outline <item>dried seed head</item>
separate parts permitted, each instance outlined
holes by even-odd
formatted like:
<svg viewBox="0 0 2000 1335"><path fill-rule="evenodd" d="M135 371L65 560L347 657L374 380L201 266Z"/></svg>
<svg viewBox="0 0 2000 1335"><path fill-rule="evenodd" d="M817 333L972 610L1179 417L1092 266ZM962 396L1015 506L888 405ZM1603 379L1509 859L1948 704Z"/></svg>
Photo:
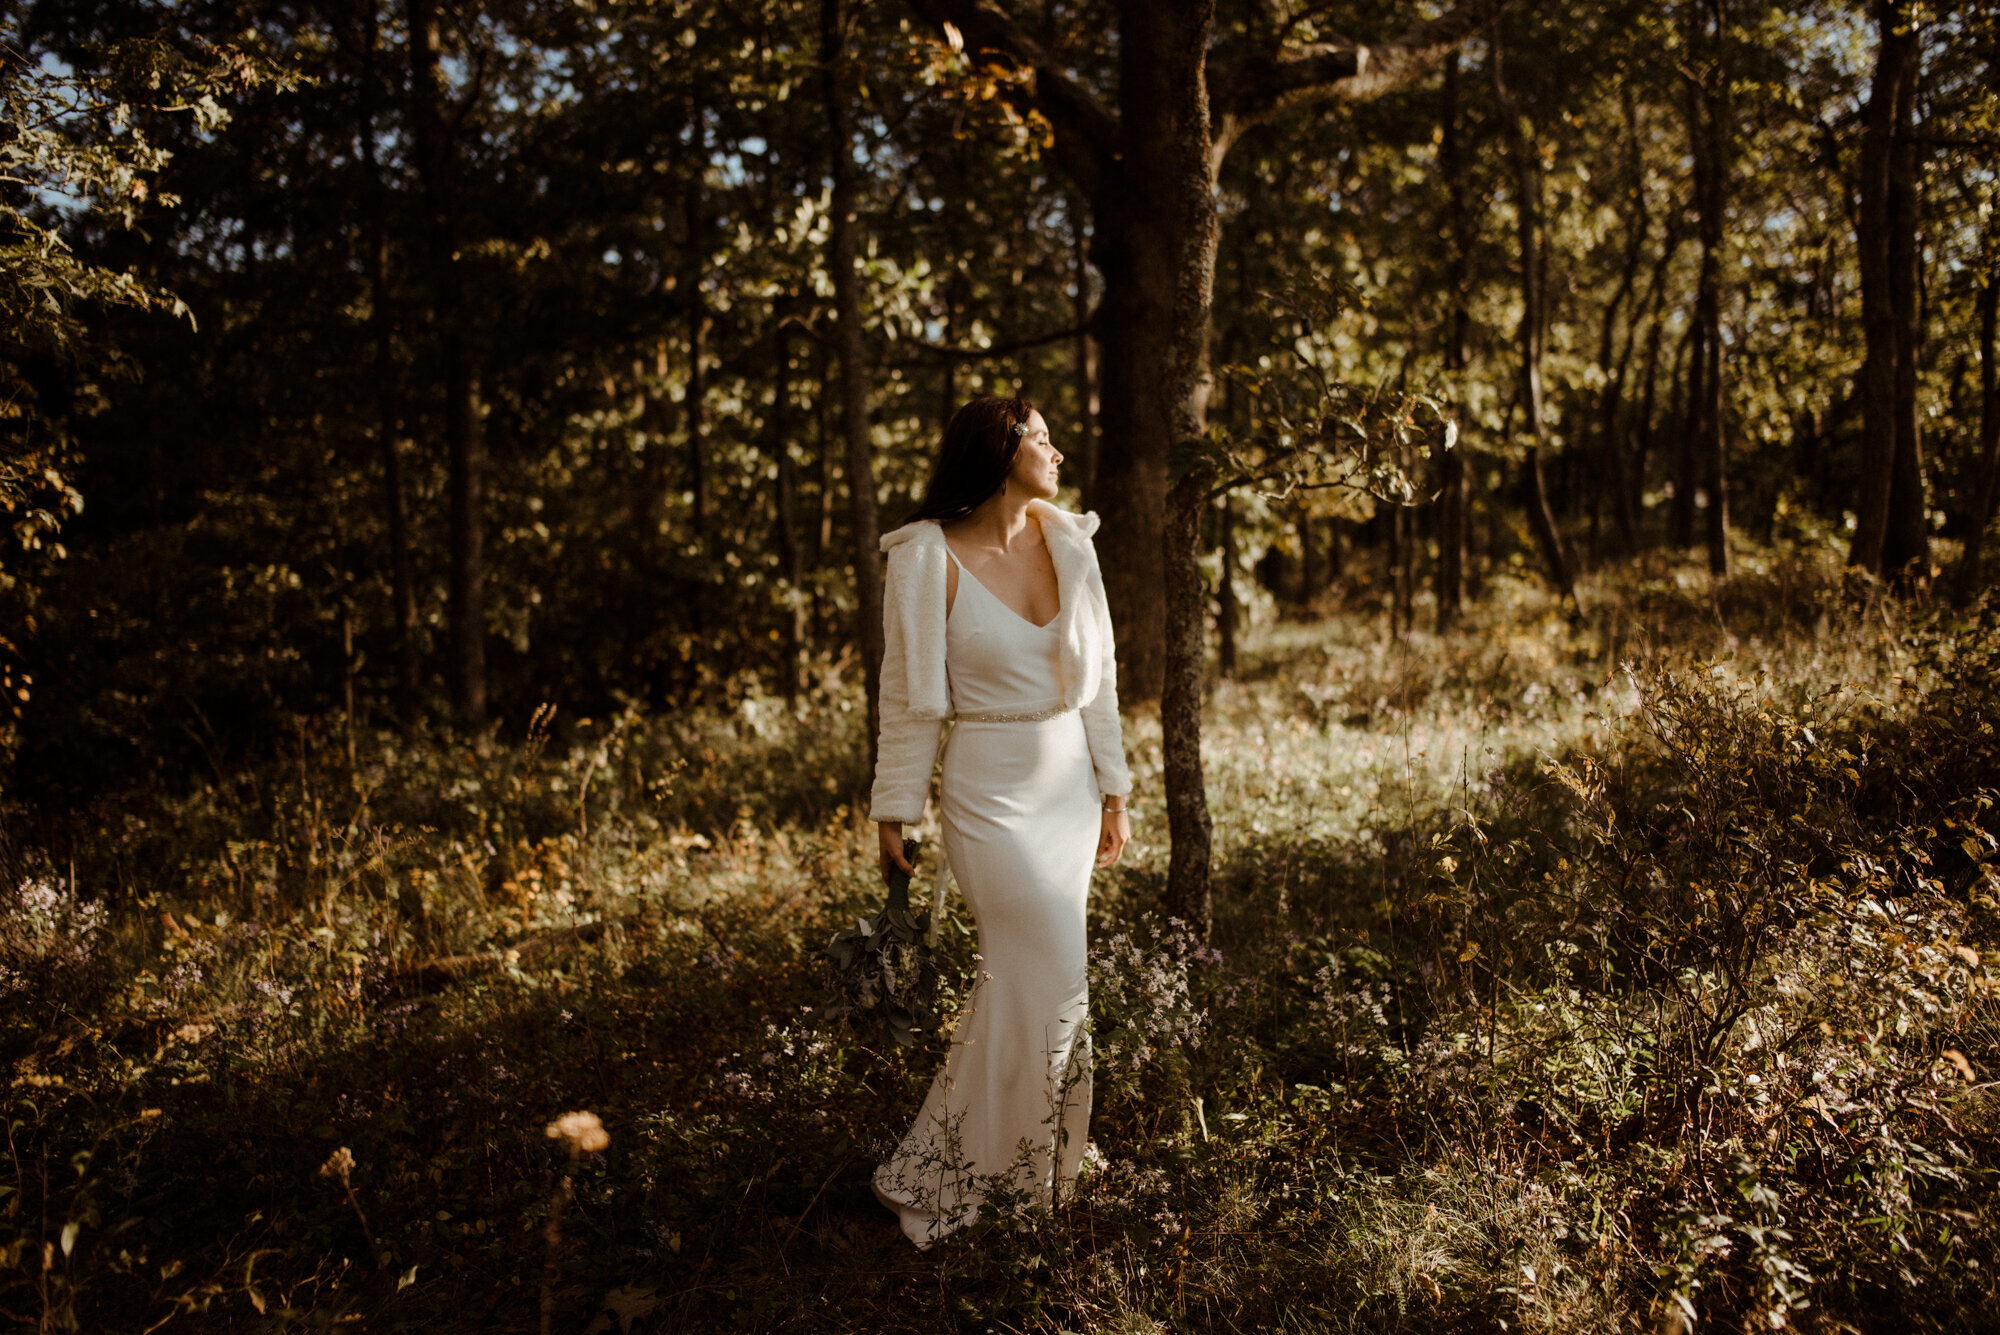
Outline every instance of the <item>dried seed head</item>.
<svg viewBox="0 0 2000 1335"><path fill-rule="evenodd" d="M342 1146L334 1151L317 1172L321 1176L336 1179L344 1186L348 1184L350 1175L355 1165L355 1161L348 1147Z"/></svg>
<svg viewBox="0 0 2000 1335"><path fill-rule="evenodd" d="M546 1126L545 1133L549 1138L565 1140L573 1152L598 1152L608 1147L609 1137L597 1115L587 1111L577 1111L565 1114Z"/></svg>

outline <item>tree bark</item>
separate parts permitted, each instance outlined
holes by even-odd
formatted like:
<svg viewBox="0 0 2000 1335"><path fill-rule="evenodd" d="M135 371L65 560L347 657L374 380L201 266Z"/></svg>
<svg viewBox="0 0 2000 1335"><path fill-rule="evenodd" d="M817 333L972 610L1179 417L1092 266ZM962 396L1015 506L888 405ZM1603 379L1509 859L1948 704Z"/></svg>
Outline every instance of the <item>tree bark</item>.
<svg viewBox="0 0 2000 1335"><path fill-rule="evenodd" d="M1321 578L1316 550L1313 543L1312 515L1302 499L1294 508L1293 521L1299 548L1299 557L1296 569L1296 581L1291 591L1291 599L1296 609L1302 613L1309 608L1321 585Z"/></svg>
<svg viewBox="0 0 2000 1335"><path fill-rule="evenodd" d="M1683 229L1678 222L1670 222L1654 265L1645 308L1649 322L1637 417L1627 421L1626 432L1631 441L1626 479L1627 494L1620 502L1630 515L1635 549L1646 539L1640 527L1644 511L1644 494L1656 428L1656 407L1660 356L1665 322L1664 315L1668 272L1683 240ZM1671 394L1679 376L1676 370L1668 388Z"/></svg>
<svg viewBox="0 0 2000 1335"><path fill-rule="evenodd" d="M1953 587L1954 600L1962 606L1970 602L1981 589L1980 561L1985 529L1990 525L2000 500L2000 374L1996 374L1996 315L2000 313L2000 273L1990 269L1977 299L1979 330L1981 400L1978 497Z"/></svg>
<svg viewBox="0 0 2000 1335"><path fill-rule="evenodd" d="M778 469L775 523L778 553L784 582L785 662L782 675L782 691L788 703L795 703L803 679L806 604L803 553L797 531L797 469L791 446L792 425L791 338L782 320L776 326L774 356L775 383L769 434Z"/></svg>
<svg viewBox="0 0 2000 1335"><path fill-rule="evenodd" d="M1602 315L1598 359L1605 378L1598 404L1598 456L1601 464L1593 481L1592 542L1596 543L1596 518L1607 491L1621 552L1630 552L1636 547L1636 523L1631 501L1626 454L1621 430L1627 373L1639 323L1637 312L1628 320L1623 351L1612 365L1619 313L1634 293L1641 257L1652 222L1645 195L1645 180L1635 101L1628 85L1621 96L1627 132L1627 176L1625 192L1633 207L1617 289Z"/></svg>
<svg viewBox="0 0 2000 1335"><path fill-rule="evenodd" d="M1199 750L1206 597L1198 559L1200 526L1217 470L1205 450L1209 330L1219 223L1215 202L1215 164L1206 78L1206 53L1215 13L1214 0L1153 0L1147 21L1134 22L1130 11L1122 28L1126 107L1168 131L1141 165L1165 168L1155 181L1163 189L1179 243L1171 257L1172 304L1164 332L1167 354L1152 392L1171 431L1174 453L1183 461L1167 495L1162 555L1166 617L1161 707L1166 804L1171 841L1166 896L1170 909L1205 940L1213 920L1210 877L1212 833Z"/></svg>
<svg viewBox="0 0 2000 1335"><path fill-rule="evenodd" d="M1929 529L1918 399L1918 383L1922 344L1922 255L1918 237L1919 213L1918 145L1912 122L1922 65L1919 50L1900 89L1891 162L1889 211L1891 278L1897 342L1894 409L1895 446L1888 523L1884 538L1882 569L1903 584L1929 579Z"/></svg>
<svg viewBox="0 0 2000 1335"><path fill-rule="evenodd" d="M828 261L835 290L834 348L839 364L839 411L849 490L857 614L856 637L861 650L867 708L868 763L873 767L879 724L880 673L883 648L882 578L879 545L880 531L869 433L860 294L854 227L855 170L851 107L852 74L845 47L845 23L842 0L821 0L822 89L831 142L831 207Z"/></svg>
<svg viewBox="0 0 2000 1335"><path fill-rule="evenodd" d="M366 181L369 274L377 424L377 444L383 467L383 506L390 549L392 614L397 667L397 708L406 721L414 718L421 695L421 672L414 564L409 532L403 461L398 435L400 425L399 374L394 351L394 329L388 273L389 226L386 193L375 145L380 11L372 0L366 7L359 136Z"/></svg>
<svg viewBox="0 0 2000 1335"><path fill-rule="evenodd" d="M1729 574L1728 529L1727 425L1721 321L1722 255L1726 218L1730 109L1727 18L1724 0L1698 0L1705 13L1689 19L1689 46L1708 45L1708 59L1688 79L1686 98L1689 140L1692 151L1700 258L1695 316L1703 353L1700 394L1690 408L1697 424L1692 437L1706 497L1704 540L1711 574L1720 577Z"/></svg>
<svg viewBox="0 0 2000 1335"><path fill-rule="evenodd" d="M1226 495L1222 498L1219 522L1220 571L1218 583L1218 609L1217 616L1219 675L1226 680L1234 679L1237 673L1237 646L1240 612L1234 580L1238 558L1235 531L1235 518L1232 499Z"/></svg>
<svg viewBox="0 0 2000 1335"><path fill-rule="evenodd" d="M683 191L682 210L687 239L680 282L689 361L684 403L685 448L688 484L691 497L691 523L695 545L707 556L713 557L708 491L705 340L710 317L701 291L705 275L705 218L703 188L708 153L704 111L698 107L690 107L694 155Z"/></svg>
<svg viewBox="0 0 2000 1335"><path fill-rule="evenodd" d="M1525 450L1523 481L1529 522L1542 553L1550 584L1574 612L1581 612L1572 568L1550 505L1541 454L1548 438L1543 399L1542 365L1546 327L1546 251L1542 220L1542 183L1539 162L1523 120L1505 84L1501 43L1496 36L1489 57L1489 72L1515 177L1517 226L1523 308L1517 336L1520 352L1521 401L1532 441Z"/></svg>
<svg viewBox="0 0 2000 1335"><path fill-rule="evenodd" d="M1446 283L1450 303L1444 322L1443 365L1455 398L1462 398L1464 376L1469 364L1469 292L1473 245L1472 212L1467 196L1462 129L1459 123L1461 58L1455 53L1444 67L1439 165L1445 180L1451 250ZM1437 497L1436 632L1442 636L1454 632L1461 618L1465 593L1466 520L1469 501L1469 478L1463 454L1467 423L1462 403L1454 405L1459 427L1457 446L1447 449L1441 436L1432 453Z"/></svg>
<svg viewBox="0 0 2000 1335"><path fill-rule="evenodd" d="M1096 420L1099 412L1097 353L1088 326L1090 312L1088 259L1089 243L1083 202L1073 192L1069 198L1075 290L1073 301L1074 324L1078 331L1073 341L1071 370L1078 413L1072 436L1075 443L1075 466L1072 471L1076 478L1083 510L1094 510L1097 504L1096 464L1097 456Z"/></svg>
<svg viewBox="0 0 2000 1335"><path fill-rule="evenodd" d="M442 353L450 555L448 584L449 684L454 712L460 725L471 730L484 724L486 713L483 539L484 446L481 428L478 379L471 348L463 266L458 252L454 141L443 114L444 92L440 68L441 40L435 0L408 0L407 16L416 161L426 208L426 240L431 259L434 319Z"/></svg>
<svg viewBox="0 0 2000 1335"><path fill-rule="evenodd" d="M1920 51L1910 9L1898 0L1879 0L1874 8L1879 42L1858 156L1856 231L1866 353L1861 375L1863 438L1855 533L1849 554L1850 563L1878 573L1894 573L1892 531L1908 529L1896 507L1899 482L1907 488L1916 442L1914 411L1915 364L1905 309L1914 306L1914 294L1904 291L1913 276L1906 271L1914 255L1914 236L1899 236L1902 227L1914 228L1914 209L1905 198L1905 166L1897 160L1907 148ZM1917 500L1921 507L1921 470L1917 467ZM1905 544L1910 535L1904 530L1896 541ZM1909 396L1905 403L1906 361Z"/></svg>

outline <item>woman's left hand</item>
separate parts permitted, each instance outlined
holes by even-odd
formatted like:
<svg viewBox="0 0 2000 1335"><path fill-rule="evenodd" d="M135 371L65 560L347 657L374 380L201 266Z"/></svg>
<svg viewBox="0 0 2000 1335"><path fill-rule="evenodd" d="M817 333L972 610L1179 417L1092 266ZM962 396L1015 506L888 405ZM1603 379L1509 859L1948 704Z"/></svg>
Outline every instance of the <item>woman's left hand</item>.
<svg viewBox="0 0 2000 1335"><path fill-rule="evenodd" d="M1131 826L1129 814L1125 811L1106 811L1102 813L1101 833L1097 852L1096 867L1107 867L1117 862L1124 848L1131 838Z"/></svg>

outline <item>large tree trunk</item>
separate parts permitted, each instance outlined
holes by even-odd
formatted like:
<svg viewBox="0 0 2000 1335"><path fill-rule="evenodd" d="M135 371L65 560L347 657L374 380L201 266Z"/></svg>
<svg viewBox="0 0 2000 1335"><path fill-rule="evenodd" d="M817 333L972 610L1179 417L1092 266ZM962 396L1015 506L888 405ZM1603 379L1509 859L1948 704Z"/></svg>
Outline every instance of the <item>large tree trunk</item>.
<svg viewBox="0 0 2000 1335"><path fill-rule="evenodd" d="M868 755L873 766L879 721L880 672L883 649L882 580L879 545L880 533L867 412L867 392L861 321L860 277L857 271L854 226L855 167L852 150L851 101L852 76L845 49L845 24L841 0L821 0L822 88L831 141L831 203L829 261L835 292L834 348L839 361L839 408L850 501L857 614L856 637L862 652L867 710Z"/></svg>
<svg viewBox="0 0 2000 1335"><path fill-rule="evenodd" d="M1167 363L1167 330L1171 314L1174 238L1156 203L1136 197L1141 187L1109 189L1097 215L1093 251L1105 284L1100 310L1100 415L1094 493L1103 524L1098 541L1107 597L1117 635L1121 697L1131 700L1155 699L1161 694L1164 669L1165 594L1156 562L1156 536L1163 532L1166 486L1166 449L1170 428L1158 388L1162 369ZM1142 178L1146 173L1134 163L1123 174ZM1159 192L1157 179L1144 187L1148 195Z"/></svg>
<svg viewBox="0 0 2000 1335"><path fill-rule="evenodd" d="M1850 563L1880 573L1895 573L1923 544L1921 468L1916 455L1914 311L1915 217L1911 172L1910 118L1919 69L1920 43L1909 8L1896 0L1877 0L1878 53L1863 121L1857 180L1857 246L1866 351L1861 377L1863 448Z"/></svg>
<svg viewBox="0 0 2000 1335"><path fill-rule="evenodd" d="M409 533L402 452L398 436L400 423L399 372L394 353L394 325L388 275L389 230L386 195L375 143L375 115L378 91L379 12L373 0L366 6L359 137L366 178L366 209L371 310L370 330L374 347L377 444L383 467L383 503L391 560L391 593L397 667L398 712L407 720L415 716L421 693L421 662L418 641L414 564Z"/></svg>
<svg viewBox="0 0 2000 1335"><path fill-rule="evenodd" d="M443 113L444 94L440 68L441 41L435 0L408 0L407 16L417 165L426 207L425 235L431 260L434 320L442 354L450 546L448 587L449 683L454 712L462 727L482 726L486 713L485 636L483 582L483 455L477 374L470 344L463 269L458 253L453 141Z"/></svg>
<svg viewBox="0 0 2000 1335"><path fill-rule="evenodd" d="M1489 58L1489 72L1515 176L1517 225L1523 310L1518 330L1522 403L1531 437L1524 459L1523 483L1530 526L1540 547L1551 585L1573 611L1581 611L1573 571L1550 505L1542 457L1548 437L1543 396L1542 366L1546 329L1546 249L1542 219L1542 180L1538 156L1504 80L1501 45L1496 34Z"/></svg>
<svg viewBox="0 0 2000 1335"><path fill-rule="evenodd" d="M1142 18L1129 3L1121 31L1127 123L1151 123L1163 133L1136 165L1162 193L1177 245L1167 260L1172 299L1163 329L1166 355L1150 390L1177 448L1188 460L1205 459L1209 327L1219 222L1214 203L1215 164L1205 72L1206 50L1214 16L1214 0L1154 0ZM1212 833L1199 750L1206 598L1199 562L1199 535L1215 474L1212 462L1187 464L1164 498L1164 671L1161 698L1165 792L1171 841L1166 898L1171 910L1205 939L1212 915L1210 876Z"/></svg>
<svg viewBox="0 0 2000 1335"><path fill-rule="evenodd" d="M1996 373L1996 314L2000 314L2000 273L1989 272L1978 298L1981 395L1981 421L1977 499L1959 568L1955 573L1953 592L1955 601L1964 606L1978 593L1980 586L1980 563L1984 534L2000 501L2000 374Z"/></svg>

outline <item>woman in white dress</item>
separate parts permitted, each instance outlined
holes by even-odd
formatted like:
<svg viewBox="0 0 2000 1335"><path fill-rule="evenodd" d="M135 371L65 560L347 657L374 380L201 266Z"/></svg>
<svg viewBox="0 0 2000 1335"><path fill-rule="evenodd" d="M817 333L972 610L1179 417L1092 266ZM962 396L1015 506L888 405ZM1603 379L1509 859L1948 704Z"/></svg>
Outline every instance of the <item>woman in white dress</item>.
<svg viewBox="0 0 2000 1335"><path fill-rule="evenodd" d="M953 719L940 787L944 855L979 928L979 975L958 1016L947 1060L908 1135L874 1175L874 1191L920 1248L973 1220L989 1182L1002 1181L1043 1202L1075 1176L1085 1146L1090 1097L1085 911L1091 869L1115 863L1130 836L1127 772L1117 703L1111 625L1093 545L1098 518L1053 507L1061 459L1042 416L1024 399L988 399L966 403L949 422L924 500L909 523L882 539L887 565L880 735L871 816L879 825L882 869L903 865L903 826L922 819L943 722Z"/></svg>

